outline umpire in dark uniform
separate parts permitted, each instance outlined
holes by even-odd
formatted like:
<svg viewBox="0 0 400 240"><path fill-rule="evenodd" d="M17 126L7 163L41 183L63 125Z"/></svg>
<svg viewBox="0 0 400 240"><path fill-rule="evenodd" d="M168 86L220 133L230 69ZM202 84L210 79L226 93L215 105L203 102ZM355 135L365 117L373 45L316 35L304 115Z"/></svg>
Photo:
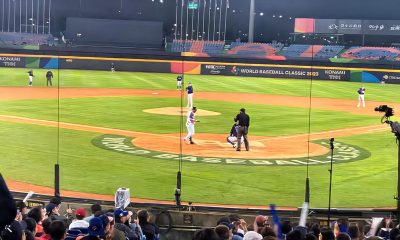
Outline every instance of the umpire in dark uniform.
<svg viewBox="0 0 400 240"><path fill-rule="evenodd" d="M238 142L236 151L241 151L241 143L240 139L242 138L243 135L244 144L245 144L246 151L249 151L249 146L248 139L247 134L248 136L248 130L250 123L250 119L249 115L245 113L245 109L241 107L240 112L234 119L234 121L236 121L238 125L237 132L237 136Z"/></svg>

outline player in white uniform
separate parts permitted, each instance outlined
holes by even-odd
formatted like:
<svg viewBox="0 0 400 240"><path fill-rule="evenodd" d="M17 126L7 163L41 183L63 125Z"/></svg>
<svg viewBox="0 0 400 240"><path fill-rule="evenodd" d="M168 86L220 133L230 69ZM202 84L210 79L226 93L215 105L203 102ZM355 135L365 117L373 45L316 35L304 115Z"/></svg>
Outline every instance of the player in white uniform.
<svg viewBox="0 0 400 240"><path fill-rule="evenodd" d="M365 90L364 86L363 86L359 88L357 92L358 92L358 103L357 107L360 107L361 103L362 105L365 109L365 100L364 96L365 94Z"/></svg>
<svg viewBox="0 0 400 240"><path fill-rule="evenodd" d="M189 82L187 87L186 87L188 98L188 104L187 106L189 109L193 107L193 87L191 83L192 82Z"/></svg>
<svg viewBox="0 0 400 240"><path fill-rule="evenodd" d="M187 136L184 139L185 142L189 140L190 145L191 144L195 144L194 143L192 139L192 138L195 133L194 123L199 122L199 121L195 119L195 114L197 110L196 106L195 108L194 106L190 112L188 112L188 113L186 125L188 132Z"/></svg>

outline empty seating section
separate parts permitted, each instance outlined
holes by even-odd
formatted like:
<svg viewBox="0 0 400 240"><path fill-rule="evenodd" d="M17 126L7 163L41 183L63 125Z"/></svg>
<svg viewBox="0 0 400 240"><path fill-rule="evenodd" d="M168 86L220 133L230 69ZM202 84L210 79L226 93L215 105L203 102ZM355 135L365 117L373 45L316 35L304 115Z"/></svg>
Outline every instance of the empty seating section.
<svg viewBox="0 0 400 240"><path fill-rule="evenodd" d="M192 41L178 40L174 40L172 44L171 51L174 52L189 52L192 46Z"/></svg>
<svg viewBox="0 0 400 240"><path fill-rule="evenodd" d="M298 58L302 57L302 54L306 52L310 47L312 45L294 44L292 45L291 45L285 49L283 49L282 55L286 56L284 57L294 58Z"/></svg>
<svg viewBox="0 0 400 240"><path fill-rule="evenodd" d="M253 43L232 42L230 48L230 50L226 53L232 55L251 57L262 58L264 58L270 56L274 56L279 51L282 46L278 44Z"/></svg>
<svg viewBox="0 0 400 240"><path fill-rule="evenodd" d="M172 44L171 51L174 52L188 52L201 53L218 54L222 54L224 50L224 42L220 41L205 41L185 40L174 40Z"/></svg>
<svg viewBox="0 0 400 240"><path fill-rule="evenodd" d="M352 47L340 55L343 58L353 59L368 60L396 60L400 55L400 50L396 48L390 47Z"/></svg>
<svg viewBox="0 0 400 240"><path fill-rule="evenodd" d="M216 41L214 42L210 41L206 41L204 45L203 53L214 54L222 54L224 52L224 48L225 44L223 41Z"/></svg>
<svg viewBox="0 0 400 240"><path fill-rule="evenodd" d="M328 45L326 46L322 46L322 48L318 51L314 51L314 53L315 53L313 57L316 58L326 59L335 57L336 56L344 49L344 46L336 45Z"/></svg>
<svg viewBox="0 0 400 240"><path fill-rule="evenodd" d="M23 45L53 45L54 43L54 38L49 34L37 34L25 33L5 32L0 32L0 42L4 44Z"/></svg>

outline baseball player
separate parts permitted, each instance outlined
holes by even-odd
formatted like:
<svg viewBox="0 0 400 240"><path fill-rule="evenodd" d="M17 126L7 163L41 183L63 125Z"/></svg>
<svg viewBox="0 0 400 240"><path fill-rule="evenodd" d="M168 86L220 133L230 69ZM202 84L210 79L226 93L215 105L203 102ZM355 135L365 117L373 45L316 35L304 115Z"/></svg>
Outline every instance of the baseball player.
<svg viewBox="0 0 400 240"><path fill-rule="evenodd" d="M361 107L360 106L362 102L362 105L365 109L365 101L364 97L365 93L365 89L363 85L362 87L359 88L357 92L358 94L358 103L357 107Z"/></svg>
<svg viewBox="0 0 400 240"><path fill-rule="evenodd" d="M187 126L188 133L186 137L184 139L185 142L189 141L190 144L194 144L192 138L195 133L194 123L199 122L199 121L195 119L195 113L197 112L197 108L195 107L193 107L191 111L188 112L187 119L186 128Z"/></svg>
<svg viewBox="0 0 400 240"><path fill-rule="evenodd" d="M46 74L47 86L52 86L52 81L53 75L52 71L48 70Z"/></svg>
<svg viewBox="0 0 400 240"><path fill-rule="evenodd" d="M193 85L192 87L191 82L189 82L187 87L186 87L188 98L188 104L187 106L189 109L193 107Z"/></svg>
<svg viewBox="0 0 400 240"><path fill-rule="evenodd" d="M236 148L236 144L238 140L237 137L237 129L238 127L236 123L234 124L233 125L231 129L230 134L227 138L227 142L233 146L233 148ZM243 138L241 141L243 142Z"/></svg>
<svg viewBox="0 0 400 240"><path fill-rule="evenodd" d="M26 73L28 73L29 79L29 86L32 86L33 80L34 79L33 70L31 69Z"/></svg>
<svg viewBox="0 0 400 240"><path fill-rule="evenodd" d="M111 66L111 72L115 72L115 65L112 61Z"/></svg>
<svg viewBox="0 0 400 240"><path fill-rule="evenodd" d="M177 90L181 90L182 89L182 85L183 79L181 75L178 75L177 80Z"/></svg>

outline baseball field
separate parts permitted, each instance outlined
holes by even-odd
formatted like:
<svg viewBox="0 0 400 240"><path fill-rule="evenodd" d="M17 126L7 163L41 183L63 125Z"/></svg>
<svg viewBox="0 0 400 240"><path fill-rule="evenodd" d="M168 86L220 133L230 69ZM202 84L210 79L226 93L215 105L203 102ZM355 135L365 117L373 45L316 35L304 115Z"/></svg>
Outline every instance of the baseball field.
<svg viewBox="0 0 400 240"><path fill-rule="evenodd" d="M176 75L161 73L121 72L77 70L54 70L53 87L46 87L45 69L34 69L35 78L32 87L28 87L28 68L0 68L0 171L13 189L31 188L48 189L53 187L54 164L58 161L61 171L61 189L83 197L113 195L118 187L129 187L133 197L143 199L173 201L179 163L182 159L182 200L200 204L205 203L216 204L264 206L273 203L282 207L299 207L304 200L305 182L308 173L310 180L311 195L310 206L315 207L328 207L328 195L330 159L329 138L335 138L332 190L332 206L348 208L361 207L393 207L396 203L392 196L396 194L397 168L397 145L389 126L380 122L381 113L375 112L374 107L385 104L400 110L400 85L363 83L366 89L366 108L357 108L357 90L362 83L348 82L322 81L192 75L184 75L185 84L190 81L194 87L194 105L198 107L197 118L200 122L196 124L195 145L186 144L181 140L186 134L186 93L176 90ZM235 116L243 106L252 119L249 131L250 151L236 152L226 141Z"/></svg>

